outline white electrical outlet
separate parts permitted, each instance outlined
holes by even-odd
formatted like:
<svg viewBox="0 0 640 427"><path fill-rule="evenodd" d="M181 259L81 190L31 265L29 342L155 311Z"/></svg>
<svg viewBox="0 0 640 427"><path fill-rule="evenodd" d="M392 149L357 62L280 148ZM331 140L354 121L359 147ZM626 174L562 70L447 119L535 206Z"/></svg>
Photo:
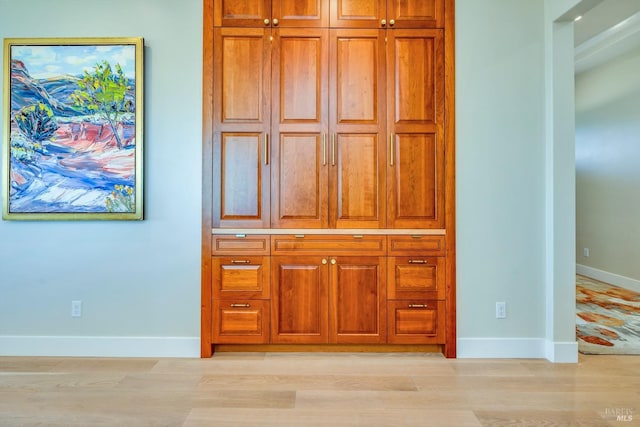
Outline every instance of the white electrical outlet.
<svg viewBox="0 0 640 427"><path fill-rule="evenodd" d="M506 302L496 302L496 318L502 319L507 317L506 314Z"/></svg>
<svg viewBox="0 0 640 427"><path fill-rule="evenodd" d="M583 248L583 256L585 257L589 257L590 255L590 251L588 247L584 247L586 248Z"/></svg>
<svg viewBox="0 0 640 427"><path fill-rule="evenodd" d="M71 316L74 317L81 317L82 315L82 301L78 300L75 300L71 302Z"/></svg>

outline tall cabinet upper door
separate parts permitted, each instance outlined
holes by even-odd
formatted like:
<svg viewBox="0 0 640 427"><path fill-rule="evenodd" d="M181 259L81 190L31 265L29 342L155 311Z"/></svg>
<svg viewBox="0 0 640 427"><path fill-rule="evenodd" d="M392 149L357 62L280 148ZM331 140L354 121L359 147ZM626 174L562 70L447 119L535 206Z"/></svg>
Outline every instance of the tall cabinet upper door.
<svg viewBox="0 0 640 427"><path fill-rule="evenodd" d="M330 0L330 24L332 28L384 28L382 24L384 20L386 26L386 0Z"/></svg>
<svg viewBox="0 0 640 427"><path fill-rule="evenodd" d="M330 0L330 27L336 28L442 28L444 24L444 0Z"/></svg>
<svg viewBox="0 0 640 427"><path fill-rule="evenodd" d="M384 228L386 223L386 189L385 177L386 145L384 89L385 85L384 32L380 30L341 30L331 30L331 51L329 129L330 194L329 198L330 226L334 228Z"/></svg>
<svg viewBox="0 0 640 427"><path fill-rule="evenodd" d="M270 223L269 211L270 193L270 174L268 146L271 114L270 101L270 29L216 28L214 32L213 159L213 227L268 227Z"/></svg>
<svg viewBox="0 0 640 427"><path fill-rule="evenodd" d="M394 30L388 32L387 70L389 74L387 108L390 144L387 175L389 196L388 211L388 228L444 228L445 213L444 198L445 189L444 126L444 46L442 30Z"/></svg>
<svg viewBox="0 0 640 427"><path fill-rule="evenodd" d="M237 27L328 27L329 17L329 0L214 0L214 26Z"/></svg>
<svg viewBox="0 0 640 427"><path fill-rule="evenodd" d="M442 28L444 25L444 0L387 0L387 28Z"/></svg>
<svg viewBox="0 0 640 427"><path fill-rule="evenodd" d="M272 189L272 226L279 228L326 228L328 224L328 159L327 155L328 85L328 29L302 29L284 28L274 31L272 63Z"/></svg>
<svg viewBox="0 0 640 427"><path fill-rule="evenodd" d="M329 0L272 0L272 25L275 27L304 27L309 28L328 27L329 19Z"/></svg>
<svg viewBox="0 0 640 427"><path fill-rule="evenodd" d="M271 25L271 0L214 0L214 26L235 27L262 27Z"/></svg>

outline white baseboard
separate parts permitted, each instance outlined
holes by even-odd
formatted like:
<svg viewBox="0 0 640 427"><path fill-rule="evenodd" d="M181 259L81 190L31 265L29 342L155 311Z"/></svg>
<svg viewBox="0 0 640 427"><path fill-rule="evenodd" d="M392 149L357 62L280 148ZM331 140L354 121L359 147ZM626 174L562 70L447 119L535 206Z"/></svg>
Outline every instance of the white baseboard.
<svg viewBox="0 0 640 427"><path fill-rule="evenodd" d="M555 363L577 363L578 359L578 349L577 342L560 343L556 342L549 342L542 338L459 338L457 341L457 358L523 358L546 359Z"/></svg>
<svg viewBox="0 0 640 427"><path fill-rule="evenodd" d="M545 340L540 338L458 338L457 343L457 358L545 358Z"/></svg>
<svg viewBox="0 0 640 427"><path fill-rule="evenodd" d="M0 336L0 356L50 356L73 357L182 357L191 358L200 356L200 339L196 337L102 337L80 336Z"/></svg>
<svg viewBox="0 0 640 427"><path fill-rule="evenodd" d="M577 264L576 267L576 273L582 275L598 280L621 287L632 290L636 292L640 292L640 281L638 280L601 270L588 266Z"/></svg>

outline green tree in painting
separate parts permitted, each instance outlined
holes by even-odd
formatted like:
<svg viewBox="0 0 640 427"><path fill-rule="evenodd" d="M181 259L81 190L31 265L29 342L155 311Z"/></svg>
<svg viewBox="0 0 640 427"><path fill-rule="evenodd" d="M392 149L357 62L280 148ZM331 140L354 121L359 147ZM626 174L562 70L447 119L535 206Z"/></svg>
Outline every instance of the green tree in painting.
<svg viewBox="0 0 640 427"><path fill-rule="evenodd" d="M130 101L126 99L126 95L128 87L128 80L119 64L115 64L115 73L108 61L104 61L100 64L96 64L92 73L85 71L83 77L78 82L79 89L74 92L71 96L75 107L79 109L85 109L98 114L105 118L112 130L115 137L118 148L122 148L122 141L117 129L117 124L123 113L129 112L132 106Z"/></svg>

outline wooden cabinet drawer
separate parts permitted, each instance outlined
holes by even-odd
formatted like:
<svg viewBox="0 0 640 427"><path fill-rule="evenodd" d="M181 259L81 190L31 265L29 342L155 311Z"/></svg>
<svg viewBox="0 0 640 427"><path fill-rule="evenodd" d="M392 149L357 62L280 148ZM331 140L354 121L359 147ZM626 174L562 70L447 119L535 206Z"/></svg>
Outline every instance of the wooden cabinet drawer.
<svg viewBox="0 0 640 427"><path fill-rule="evenodd" d="M416 235L414 236L388 236L389 256L410 256L416 254L438 256L445 256L445 236L423 235Z"/></svg>
<svg viewBox="0 0 640 427"><path fill-rule="evenodd" d="M268 299L270 296L270 257L252 256L232 256L228 257L212 257L212 285L214 298L230 299L247 298Z"/></svg>
<svg viewBox="0 0 640 427"><path fill-rule="evenodd" d="M256 255L268 255L270 252L270 235L212 235L212 251L214 255L235 255L239 254Z"/></svg>
<svg viewBox="0 0 640 427"><path fill-rule="evenodd" d="M445 305L444 301L425 300L396 300L394 301L388 301L387 309L388 317L388 343L395 344L440 344L445 342Z"/></svg>
<svg viewBox="0 0 640 427"><path fill-rule="evenodd" d="M271 239L273 255L296 255L300 254L309 255L348 255L362 253L373 256L384 256L386 253L386 239L384 236L372 235L274 235Z"/></svg>
<svg viewBox="0 0 640 427"><path fill-rule="evenodd" d="M387 294L389 299L444 299L446 294L445 289L446 284L445 277L445 257L438 257L413 256L409 257L388 257L388 287Z"/></svg>
<svg viewBox="0 0 640 427"><path fill-rule="evenodd" d="M269 342L269 335L270 300L213 300L213 314L212 318L213 342L217 344L265 344Z"/></svg>

